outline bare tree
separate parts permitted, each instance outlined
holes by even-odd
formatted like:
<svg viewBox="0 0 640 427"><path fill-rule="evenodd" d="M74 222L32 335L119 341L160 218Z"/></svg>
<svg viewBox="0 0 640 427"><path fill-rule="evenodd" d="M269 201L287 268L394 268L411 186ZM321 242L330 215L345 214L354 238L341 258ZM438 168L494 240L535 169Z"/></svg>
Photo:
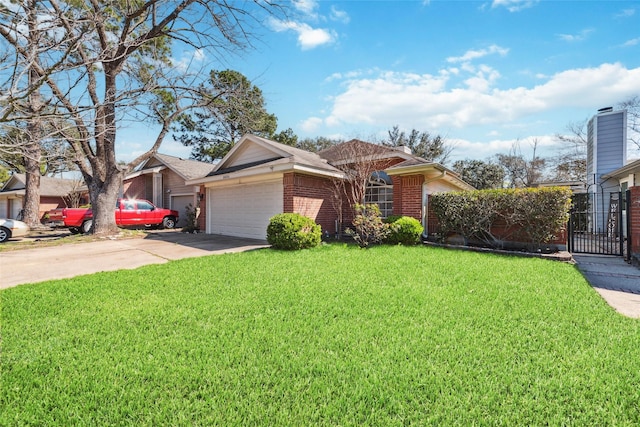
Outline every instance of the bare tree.
<svg viewBox="0 0 640 427"><path fill-rule="evenodd" d="M81 180L74 180L72 184L71 188L68 194L62 198L64 202L67 207L76 208L80 207L80 203L82 199L84 182Z"/></svg>
<svg viewBox="0 0 640 427"><path fill-rule="evenodd" d="M560 149L557 155L550 160L553 166L554 173L551 179L555 181L577 181L586 182L586 162L587 140L587 119L576 122L570 122L567 126L567 134L556 134L556 138L560 143Z"/></svg>
<svg viewBox="0 0 640 427"><path fill-rule="evenodd" d="M14 68L4 87L9 89L5 107L0 115L6 120L29 119L35 133L35 111L25 111L21 117L16 106L36 92L47 98L48 113L56 118L57 133L65 138L74 151L74 162L81 172L89 190L94 213L94 232L109 235L117 230L113 210L123 177L132 167L149 158L157 151L171 125L194 101L193 89L199 86L198 76L188 74L170 58L172 49L178 47L218 55L247 47L252 37L251 25L262 21L265 14L276 13L279 9L270 3L259 0L239 3L225 1L191 0L104 1L30 0L1 7L0 16L0 37L22 67ZM116 159L117 129L129 122L150 122L159 129L154 141L145 152L123 167ZM49 23L46 33L40 30L41 39L30 39L25 32L25 17L35 16L36 28L43 22ZM28 91L17 91L25 70L30 72ZM43 39L55 42L54 48L42 50Z"/></svg>
<svg viewBox="0 0 640 427"><path fill-rule="evenodd" d="M618 109L627 109L627 120L628 132L627 134L628 140L632 142L637 150L640 150L640 95L635 95L617 105Z"/></svg>
<svg viewBox="0 0 640 427"><path fill-rule="evenodd" d="M391 149L380 145L368 143L356 139L336 145L318 153L320 156L329 160L332 165L339 169L344 173L344 177L342 187L348 203L351 206L357 203L363 203L367 186L374 172L382 170L389 166L389 154Z"/></svg>
<svg viewBox="0 0 640 427"><path fill-rule="evenodd" d="M505 176L509 187L514 188L525 187L529 187L538 182L542 179L546 163L546 159L542 158L537 155L537 149L540 142L536 139L531 140L532 154L531 159L526 159L521 151L520 145L520 141L516 141L508 154L497 154L497 162L502 166L505 171Z"/></svg>
<svg viewBox="0 0 640 427"><path fill-rule="evenodd" d="M19 120L21 130L10 134L17 137L8 144L20 148L21 163L26 176L25 196L22 207L23 219L30 227L35 228L41 225L39 219L39 203L40 197L39 188L40 178L41 150L40 142L43 137L43 114L45 107L40 90L38 70L40 66L41 49L52 49L51 38L45 36L49 27L48 21L40 19L38 12L38 0L26 0L23 5L25 10L23 14L13 13L20 8L13 4L4 3L0 9L0 35L9 35L11 39L20 44L21 50L12 57L7 50L2 56L7 60L11 58L16 60L12 73L8 73L8 86L10 95L3 96L3 110L1 121L14 120L16 116L25 116L24 120Z"/></svg>

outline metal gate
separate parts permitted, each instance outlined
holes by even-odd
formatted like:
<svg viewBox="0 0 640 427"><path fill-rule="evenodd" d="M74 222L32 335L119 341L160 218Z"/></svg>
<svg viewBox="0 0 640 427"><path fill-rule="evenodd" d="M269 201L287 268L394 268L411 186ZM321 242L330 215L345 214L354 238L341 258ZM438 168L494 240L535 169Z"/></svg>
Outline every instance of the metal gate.
<svg viewBox="0 0 640 427"><path fill-rule="evenodd" d="M574 194L572 198L572 205L568 227L568 248L571 253L604 254L608 255L627 256L628 252L627 244L628 240L628 233L627 214L628 210L627 206L628 194L619 192L612 193L596 193Z"/></svg>

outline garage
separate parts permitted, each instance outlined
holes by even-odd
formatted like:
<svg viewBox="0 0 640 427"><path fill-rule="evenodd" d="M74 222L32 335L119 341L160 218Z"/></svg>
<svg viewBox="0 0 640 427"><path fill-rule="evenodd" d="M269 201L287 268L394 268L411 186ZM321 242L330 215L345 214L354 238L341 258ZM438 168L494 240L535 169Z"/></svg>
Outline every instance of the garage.
<svg viewBox="0 0 640 427"><path fill-rule="evenodd" d="M227 186L219 188L209 188L207 194L207 233L266 240L266 231L270 217L283 212L283 190L282 179L275 181Z"/></svg>

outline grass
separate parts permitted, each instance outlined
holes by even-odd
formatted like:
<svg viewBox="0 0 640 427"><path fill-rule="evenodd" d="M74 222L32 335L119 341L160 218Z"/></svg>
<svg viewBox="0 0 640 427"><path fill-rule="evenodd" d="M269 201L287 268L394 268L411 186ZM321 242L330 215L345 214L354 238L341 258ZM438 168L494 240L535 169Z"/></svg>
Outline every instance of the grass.
<svg viewBox="0 0 640 427"><path fill-rule="evenodd" d="M590 287L573 266L549 261L419 247L377 247L366 250L332 244L315 250L288 252L267 250L183 260L134 270L99 274L8 289L1 292L2 351L1 358L0 425L421 425L637 425L640 421L640 321L617 315Z"/></svg>

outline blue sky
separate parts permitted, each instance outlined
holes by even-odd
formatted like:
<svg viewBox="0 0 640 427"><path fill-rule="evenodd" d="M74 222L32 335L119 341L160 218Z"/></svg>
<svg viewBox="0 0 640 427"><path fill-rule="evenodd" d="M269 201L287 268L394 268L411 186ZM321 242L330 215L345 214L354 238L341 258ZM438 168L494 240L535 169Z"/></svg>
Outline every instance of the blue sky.
<svg viewBox="0 0 640 427"><path fill-rule="evenodd" d="M498 152L507 152L515 141L520 141L524 154L536 139L544 153L552 154L559 146L553 135L565 132L568 123L591 117L599 108L610 106L640 93L640 1L546 1L524 0L458 1L337 1L294 0L288 20L267 20L253 49L224 61L207 63L207 69L236 69L250 79L264 92L268 111L278 116L278 130L292 128L300 138L321 136L366 139L383 138L395 124L406 130L416 129L445 136L454 146L453 158L484 159ZM150 146L155 133L144 129L124 129L119 135L118 157L129 159ZM187 157L190 150L168 137L160 152ZM198 52L182 52L204 63L208 57ZM629 151L629 159L639 154Z"/></svg>

